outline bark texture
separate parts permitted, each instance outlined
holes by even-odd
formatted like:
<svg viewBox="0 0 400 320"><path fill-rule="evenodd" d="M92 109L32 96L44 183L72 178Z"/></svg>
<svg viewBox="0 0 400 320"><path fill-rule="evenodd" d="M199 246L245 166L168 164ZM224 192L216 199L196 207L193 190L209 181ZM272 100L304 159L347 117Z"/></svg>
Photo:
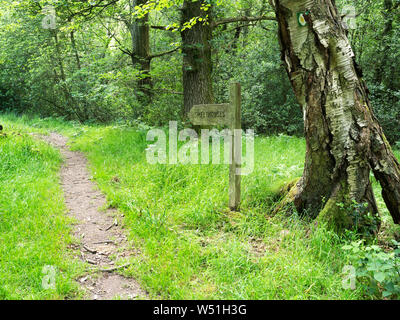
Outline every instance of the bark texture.
<svg viewBox="0 0 400 320"><path fill-rule="evenodd" d="M211 23L211 8L207 11L200 10L204 0L191 1L193 0L185 0L181 10L182 15L181 20L181 25L192 20L197 17L205 18L208 14L208 24L199 21L193 26L181 32L182 41L183 63L183 78L184 100L184 109L186 116L194 104L211 104L214 100L212 86L212 72L211 49L212 30Z"/></svg>
<svg viewBox="0 0 400 320"><path fill-rule="evenodd" d="M379 215L370 180L371 169L382 186L383 197L395 223L400 223L400 167L371 109L366 86L357 70L351 45L342 26L338 12L333 0L275 0L275 9L278 22L282 57L284 63L298 101L303 110L306 140L306 155L304 172L302 177L289 192L288 196L299 212L327 221L338 229L353 227L357 220L379 226ZM298 13L304 13L307 23L304 27L298 21ZM336 204L344 203L346 208L350 208L354 205L355 210L345 210ZM361 217L354 217L353 212L357 212Z"/></svg>
<svg viewBox="0 0 400 320"><path fill-rule="evenodd" d="M125 21L130 32L132 44L131 59L134 66L138 66L140 73L140 77L138 81L138 88L144 95L144 102L150 102L152 93L152 86L153 88L152 79L150 74L151 68L150 36L149 15L147 14L141 18L134 18L133 21ZM133 0L130 2L131 8L131 12L134 12L136 6L144 5L148 0Z"/></svg>
<svg viewBox="0 0 400 320"><path fill-rule="evenodd" d="M393 28L394 17L393 8L394 10L393 0L383 0L383 8L384 28L382 33L380 37L380 45L382 49L382 55L379 62L377 63L376 78L377 83L384 83L388 88L392 90L396 90L396 83L393 78L395 72L393 62L391 65L389 57L391 50L391 40ZM388 75L385 75L385 71L389 73Z"/></svg>

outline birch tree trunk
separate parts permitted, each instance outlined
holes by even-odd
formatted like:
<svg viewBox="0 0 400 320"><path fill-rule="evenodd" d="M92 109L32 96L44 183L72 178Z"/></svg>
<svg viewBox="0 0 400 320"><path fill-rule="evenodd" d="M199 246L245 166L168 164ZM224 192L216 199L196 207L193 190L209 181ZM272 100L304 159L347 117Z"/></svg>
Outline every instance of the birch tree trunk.
<svg viewBox="0 0 400 320"><path fill-rule="evenodd" d="M394 155L372 110L368 97L368 91L365 84L357 70L352 49L333 0L275 0L275 9L278 22L282 58L298 101L303 110L306 141L306 156L303 176L289 191L283 203L293 202L299 212L326 221L336 229L352 228L355 224L377 230L380 224L379 215L370 180L371 169L383 188L382 195L395 223L400 224L400 166Z"/></svg>

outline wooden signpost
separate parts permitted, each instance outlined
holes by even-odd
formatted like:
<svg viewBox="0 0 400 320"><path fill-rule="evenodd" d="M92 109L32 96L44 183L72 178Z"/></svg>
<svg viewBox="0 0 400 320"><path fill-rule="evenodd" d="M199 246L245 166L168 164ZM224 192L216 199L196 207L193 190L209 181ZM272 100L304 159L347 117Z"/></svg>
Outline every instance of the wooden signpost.
<svg viewBox="0 0 400 320"><path fill-rule="evenodd" d="M191 122L195 125L203 126L224 125L229 126L231 135L232 147L229 175L229 208L234 211L238 210L240 202L241 190L241 177L240 173L241 167L242 146L241 141L241 87L239 83L232 83L230 89L230 104L222 104L194 105L188 115Z"/></svg>

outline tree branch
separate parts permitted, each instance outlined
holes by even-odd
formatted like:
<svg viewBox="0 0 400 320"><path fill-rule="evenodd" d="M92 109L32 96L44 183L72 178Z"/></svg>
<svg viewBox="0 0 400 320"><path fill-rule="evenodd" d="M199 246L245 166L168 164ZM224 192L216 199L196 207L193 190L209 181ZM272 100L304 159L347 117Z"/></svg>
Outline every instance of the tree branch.
<svg viewBox="0 0 400 320"><path fill-rule="evenodd" d="M250 27L256 26L256 24L254 23L250 23L246 24L239 25L236 27L234 27L230 29L222 30L222 32L230 32L239 28ZM271 31L271 30L265 27L262 26L260 27L267 31Z"/></svg>
<svg viewBox="0 0 400 320"><path fill-rule="evenodd" d="M152 89L152 91L157 92L161 92L161 93L163 92L169 94L180 95L184 95L184 93L182 92L178 92L171 90L161 88L159 89Z"/></svg>
<svg viewBox="0 0 400 320"><path fill-rule="evenodd" d="M109 2L105 2L105 0L98 0L98 2L93 4L89 4L89 6L79 11L75 12L71 12L71 14L68 18L68 19L72 19L76 16L81 16L85 18L90 18L93 13L94 8L95 9L100 9L98 13L97 11L94 15L98 15L102 13L106 8L115 4L120 1L118 0L110 0Z"/></svg>
<svg viewBox="0 0 400 320"><path fill-rule="evenodd" d="M107 31L110 37L114 39L117 43L118 44L118 48L121 52L130 56L132 56L132 51L128 50L130 49L125 49L120 41L117 37L115 33L116 32L110 32L112 31L108 28L109 27L102 22L104 21L100 21L100 22L102 25Z"/></svg>
<svg viewBox="0 0 400 320"><path fill-rule="evenodd" d="M243 16L245 17L238 17L228 18L213 22L212 24L212 28L218 27L218 26L231 23L238 22L248 22L261 21L265 20L276 21L276 18L274 17L269 16L249 17Z"/></svg>
<svg viewBox="0 0 400 320"><path fill-rule="evenodd" d="M180 48L181 47L176 47L178 48L175 48L171 50L155 54L149 56L148 59L150 59L150 60L154 58L162 57L162 56L170 54L175 52L179 50Z"/></svg>
<svg viewBox="0 0 400 320"><path fill-rule="evenodd" d="M173 28L169 29L168 30L166 26L152 26L154 25L150 26L150 28L158 30L169 31L173 31Z"/></svg>

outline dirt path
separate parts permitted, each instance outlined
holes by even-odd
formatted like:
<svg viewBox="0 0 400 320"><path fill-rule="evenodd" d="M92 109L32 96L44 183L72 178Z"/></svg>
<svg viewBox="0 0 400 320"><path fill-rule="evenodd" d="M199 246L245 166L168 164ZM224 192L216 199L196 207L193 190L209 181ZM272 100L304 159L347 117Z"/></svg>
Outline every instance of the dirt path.
<svg viewBox="0 0 400 320"><path fill-rule="evenodd" d="M61 151L64 161L60 174L66 205L70 215L79 222L74 227L74 234L80 243L79 250L80 254L79 258L89 264L96 271L78 280L87 293L86 299L106 300L118 297L122 299L130 299L145 298L147 294L140 287L134 279L124 277L115 273L115 262L121 259L126 260L129 256L134 254L133 249L129 250L127 239L120 225L122 216L115 210L104 210L106 202L105 196L97 189L95 184L90 179L90 175L88 171L86 158L80 153L69 150L66 137L52 132L51 135L40 137Z"/></svg>

